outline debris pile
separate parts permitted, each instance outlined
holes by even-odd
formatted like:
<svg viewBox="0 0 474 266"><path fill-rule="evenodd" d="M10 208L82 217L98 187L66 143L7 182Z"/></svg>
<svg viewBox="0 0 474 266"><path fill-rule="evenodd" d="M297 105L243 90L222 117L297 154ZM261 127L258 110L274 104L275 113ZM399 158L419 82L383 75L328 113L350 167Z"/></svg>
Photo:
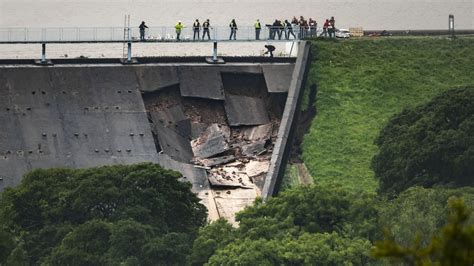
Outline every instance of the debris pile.
<svg viewBox="0 0 474 266"><path fill-rule="evenodd" d="M270 159L277 136L281 115L278 111L279 102L273 102L277 97L269 96L265 88L245 91L243 88L227 91L221 99L208 99L196 97L194 88L188 87L193 96L183 96L179 85L151 93L145 102L157 146L162 155L163 164L173 169L191 175L183 177L193 184L193 188L207 204L210 213L214 212L232 222L234 218L235 213L254 201L255 197L260 196L270 164ZM242 93L247 95L238 95Z"/></svg>

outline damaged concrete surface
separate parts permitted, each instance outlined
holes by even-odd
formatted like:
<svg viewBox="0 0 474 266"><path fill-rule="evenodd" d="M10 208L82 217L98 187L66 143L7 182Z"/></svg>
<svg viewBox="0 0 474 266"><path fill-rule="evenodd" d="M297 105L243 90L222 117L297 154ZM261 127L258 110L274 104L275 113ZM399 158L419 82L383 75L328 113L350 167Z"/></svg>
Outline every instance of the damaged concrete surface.
<svg viewBox="0 0 474 266"><path fill-rule="evenodd" d="M212 124L208 126L204 132L200 134L200 136L192 141L191 142L192 149L194 154L197 158L208 158L222 153L229 150L228 140L230 136L230 128L217 124Z"/></svg>
<svg viewBox="0 0 474 266"><path fill-rule="evenodd" d="M213 82L206 84L205 79L196 81L196 77L190 78L184 75L204 72L208 77L217 74L215 67L197 71L189 67L179 68L185 70L180 73L180 84L143 95L153 126L156 130L157 140L161 149L169 158L165 166L170 166L170 159L175 170L180 163L185 169L180 172L189 174L205 173L209 188L205 196L211 219L223 217L234 223L234 214L253 202L255 198L261 194L266 174L269 170L271 155L276 138L284 104L275 94L269 93L260 68L255 68L250 75L247 67L242 68L243 74L238 72L240 67L233 66L231 73L226 71L224 81L212 78ZM189 164L193 166L198 172L189 171ZM199 177L190 177L191 181ZM172 141L176 145L168 145ZM200 88L207 85L206 89Z"/></svg>
<svg viewBox="0 0 474 266"><path fill-rule="evenodd" d="M0 112L0 124L5 125L0 131L0 189L18 184L24 173L36 168L59 167L87 167L103 165L145 162L154 162L183 174L182 180L192 184L192 191L197 194L209 211L209 218L213 220L223 217L235 223L234 215L260 196L276 140L287 93L284 88L267 88L266 76L274 77L291 70L294 63L277 63L265 70L262 63L229 64L218 66L210 66L206 64L158 64L125 66L119 65L74 65L68 66L5 68L0 73L0 102L4 107Z"/></svg>

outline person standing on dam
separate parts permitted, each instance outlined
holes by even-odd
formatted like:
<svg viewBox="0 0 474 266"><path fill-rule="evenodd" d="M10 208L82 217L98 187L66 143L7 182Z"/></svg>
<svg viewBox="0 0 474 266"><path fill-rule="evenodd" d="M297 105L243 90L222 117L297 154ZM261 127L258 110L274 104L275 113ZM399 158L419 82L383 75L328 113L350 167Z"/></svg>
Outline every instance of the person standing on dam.
<svg viewBox="0 0 474 266"><path fill-rule="evenodd" d="M323 31L320 35L320 37L322 36L327 37L329 24L329 20L327 18L323 25Z"/></svg>
<svg viewBox="0 0 474 266"><path fill-rule="evenodd" d="M336 29L335 26L335 20L333 15L329 21L329 37L331 37L335 38Z"/></svg>
<svg viewBox="0 0 474 266"><path fill-rule="evenodd" d="M204 39L206 35L208 36L208 40L210 40L210 21L208 18L205 22L204 21L202 25L203 31L202 41L203 39L204 41Z"/></svg>
<svg viewBox="0 0 474 266"><path fill-rule="evenodd" d="M254 23L255 31L255 38L256 40L260 40L260 38L261 24L258 18L255 24Z"/></svg>
<svg viewBox="0 0 474 266"><path fill-rule="evenodd" d="M291 34L295 40L296 39L296 35L294 34L292 24L287 20L285 20L285 36L288 41L289 38Z"/></svg>
<svg viewBox="0 0 474 266"><path fill-rule="evenodd" d="M181 21L180 19L177 24L175 26L176 33L177 37L176 37L179 42L180 40L180 36L181 32L184 27L184 26Z"/></svg>
<svg viewBox="0 0 474 266"><path fill-rule="evenodd" d="M196 40L196 33L199 41L200 38L200 30L201 26L199 21L197 18L193 24L193 40Z"/></svg>
<svg viewBox="0 0 474 266"><path fill-rule="evenodd" d="M235 19L232 19L231 23L229 24L230 30L231 31L230 34L229 40L233 39L231 38L233 37L235 41L236 39L236 33L238 29L237 25L235 21Z"/></svg>
<svg viewBox="0 0 474 266"><path fill-rule="evenodd" d="M140 39L141 41L145 41L145 29L148 28L145 24L145 23L143 20L139 26L140 34Z"/></svg>

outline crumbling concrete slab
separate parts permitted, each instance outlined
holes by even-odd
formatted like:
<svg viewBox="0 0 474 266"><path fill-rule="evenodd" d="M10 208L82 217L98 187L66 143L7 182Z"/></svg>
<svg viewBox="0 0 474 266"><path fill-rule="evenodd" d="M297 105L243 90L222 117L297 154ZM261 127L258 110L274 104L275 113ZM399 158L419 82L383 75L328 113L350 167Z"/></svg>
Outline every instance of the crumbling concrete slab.
<svg viewBox="0 0 474 266"><path fill-rule="evenodd" d="M149 111L150 116L153 122L161 124L161 125L172 129L180 135L186 139L191 140L191 126L190 119L186 118L183 111L182 107L180 105L176 105L162 110L153 111Z"/></svg>
<svg viewBox="0 0 474 266"><path fill-rule="evenodd" d="M226 113L230 126L251 125L258 125L265 124L270 122L268 114L263 99L251 97L235 95L231 95L227 94L226 96L225 107Z"/></svg>
<svg viewBox="0 0 474 266"><path fill-rule="evenodd" d="M211 99L218 100L223 100L225 99L224 95L222 78L218 67L206 67L202 66L198 67L186 66L180 66L179 71L180 87L181 95L185 97L194 97Z"/></svg>
<svg viewBox="0 0 474 266"><path fill-rule="evenodd" d="M209 190L210 187L206 171L202 169L197 168L193 165L177 161L165 154L158 154L158 162L162 167L176 171L183 175L182 181L190 182L193 186L192 188L193 192L197 193L204 190Z"/></svg>
<svg viewBox="0 0 474 266"><path fill-rule="evenodd" d="M229 150L228 140L230 135L230 128L216 124L211 124L201 135L200 137L192 141L191 144L194 155L199 158L208 158L226 151Z"/></svg>
<svg viewBox="0 0 474 266"><path fill-rule="evenodd" d="M254 177L267 173L270 165L269 161L258 161L254 160L249 162L245 164L245 172L250 178Z"/></svg>
<svg viewBox="0 0 474 266"><path fill-rule="evenodd" d="M273 123L269 123L267 124L261 125L247 128L242 131L244 139L249 140L255 141L258 140L265 140L270 138L272 134L273 128Z"/></svg>
<svg viewBox="0 0 474 266"><path fill-rule="evenodd" d="M243 154L248 157L254 157L259 155L266 151L265 146L266 141L264 140L260 140L262 141L251 142L253 143L247 144L242 146L242 154Z"/></svg>
<svg viewBox="0 0 474 266"><path fill-rule="evenodd" d="M268 91L272 93L277 93L288 92L294 68L294 64L263 64L262 67L267 87Z"/></svg>
<svg viewBox="0 0 474 266"><path fill-rule="evenodd" d="M143 92L151 92L159 90L167 87L172 86L179 84L179 80L178 71L176 66L162 66L158 67L148 66L140 66L135 68L136 70L136 74L140 90Z"/></svg>
<svg viewBox="0 0 474 266"><path fill-rule="evenodd" d="M194 139L198 138L206 129L207 128L207 124L203 123L195 122L191 122L191 137Z"/></svg>
<svg viewBox="0 0 474 266"><path fill-rule="evenodd" d="M210 171L208 177L209 181L212 186L225 187L232 187L251 188L255 188L251 181L249 177L245 173L245 172L240 169L236 167L226 166L215 168Z"/></svg>
<svg viewBox="0 0 474 266"><path fill-rule="evenodd" d="M200 159L197 161L206 167L211 167L224 164L230 162L234 161L237 158L233 155L228 155L224 156L206 159Z"/></svg>
<svg viewBox="0 0 474 266"><path fill-rule="evenodd" d="M194 155L189 141L179 134L174 130L163 126L159 124L154 124L156 133L158 138L158 142L164 153L168 155L175 160L182 162L189 163L191 159L192 159Z"/></svg>

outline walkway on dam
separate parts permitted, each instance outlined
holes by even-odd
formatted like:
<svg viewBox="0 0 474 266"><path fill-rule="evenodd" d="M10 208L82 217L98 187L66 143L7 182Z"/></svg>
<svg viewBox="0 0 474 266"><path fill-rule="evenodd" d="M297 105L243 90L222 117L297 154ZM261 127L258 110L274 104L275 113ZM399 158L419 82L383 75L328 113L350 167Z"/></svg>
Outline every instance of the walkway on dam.
<svg viewBox="0 0 474 266"><path fill-rule="evenodd" d="M0 28L0 44L41 43L110 43L141 42L140 37L140 32L138 28L110 27L60 27L56 28ZM203 39L203 30L201 29L199 34L199 38L194 39L194 33L192 27L186 27L182 29L180 36L180 40L177 39L175 27L149 27L145 33L145 41L150 42L249 42L290 41L296 41L303 37L299 27L293 27L293 35L288 30L280 29L273 29L269 27L262 27L258 40L254 26L245 26L239 27L234 38L230 39L231 31L230 27L226 26L217 26L211 28L209 32L210 34Z"/></svg>

